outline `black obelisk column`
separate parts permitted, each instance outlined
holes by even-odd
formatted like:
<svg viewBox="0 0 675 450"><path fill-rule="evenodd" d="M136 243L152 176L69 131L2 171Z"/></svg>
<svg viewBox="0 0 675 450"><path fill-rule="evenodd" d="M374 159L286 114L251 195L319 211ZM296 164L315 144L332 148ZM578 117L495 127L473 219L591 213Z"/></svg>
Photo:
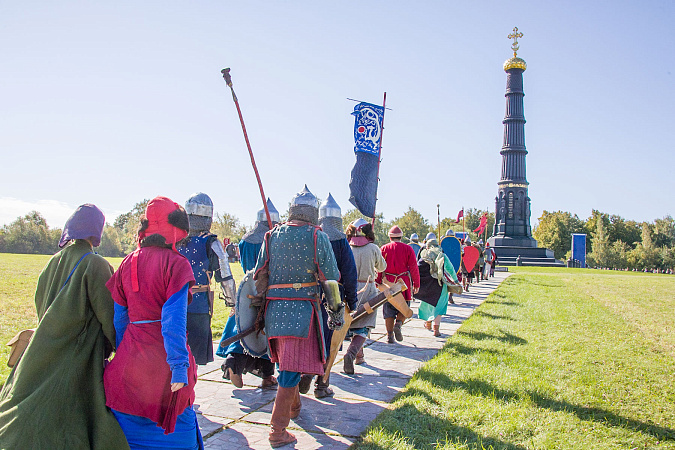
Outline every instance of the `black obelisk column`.
<svg viewBox="0 0 675 450"><path fill-rule="evenodd" d="M504 63L504 69L507 74L506 99L506 115L503 121L504 127L503 145L501 150L502 160L501 178L498 184L498 194L495 200L495 223L493 231L493 236L489 241L492 246L526 247L537 247L537 242L532 237L530 222L530 199L528 195L528 183L526 177L526 154L524 128L525 122L523 102L524 93L523 86L523 73L527 67L524 60L515 56L518 49L517 38L522 36L515 27L514 33L508 36L515 40L512 47L515 55Z"/></svg>

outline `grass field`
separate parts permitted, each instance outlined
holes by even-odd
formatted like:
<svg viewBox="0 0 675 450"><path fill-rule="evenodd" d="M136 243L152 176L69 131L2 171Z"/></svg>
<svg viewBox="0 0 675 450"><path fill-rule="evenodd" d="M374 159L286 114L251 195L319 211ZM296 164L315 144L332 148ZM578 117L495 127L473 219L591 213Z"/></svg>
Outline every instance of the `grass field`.
<svg viewBox="0 0 675 450"><path fill-rule="evenodd" d="M424 365L386 411L373 422L356 449L592 449L675 448L675 294L674 276L571 269L515 268L515 274L506 280L462 326L436 357Z"/></svg>
<svg viewBox="0 0 675 450"><path fill-rule="evenodd" d="M0 253L0 386L4 383L11 370L6 364L9 354L9 348L5 345L18 331L37 326L37 320L34 302L34 294L39 274L50 259L49 255L21 255ZM214 334L214 339L220 337L230 311L225 305L224 301L217 298L215 302L212 330ZM240 264L231 263L231 269L238 284L243 276L243 271ZM106 258L117 269L123 258ZM220 292L219 286L216 292Z"/></svg>

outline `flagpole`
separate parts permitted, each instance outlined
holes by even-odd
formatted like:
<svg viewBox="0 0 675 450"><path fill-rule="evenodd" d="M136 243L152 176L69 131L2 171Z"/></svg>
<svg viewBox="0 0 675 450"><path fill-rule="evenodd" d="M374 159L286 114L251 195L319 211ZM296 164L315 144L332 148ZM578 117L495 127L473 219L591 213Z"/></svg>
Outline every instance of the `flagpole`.
<svg viewBox="0 0 675 450"><path fill-rule="evenodd" d="M440 231L440 204L437 204L437 220L438 234L437 236L440 243L441 236Z"/></svg>
<svg viewBox="0 0 675 450"><path fill-rule="evenodd" d="M266 198L261 181L254 158L244 122L237 97L234 91L230 73L230 68L225 68L221 72L226 83L231 90L234 103L235 103L236 107L247 146L250 158L260 191L265 212L270 231L273 227L273 225L267 203Z"/></svg>
<svg viewBox="0 0 675 450"><path fill-rule="evenodd" d="M380 129L380 137L378 147L378 158L377 175L378 187L379 185L379 175L381 159L382 140L384 128L384 114L386 107L386 92L384 92L383 105L382 119ZM374 209L374 215L372 219L371 225L374 233L374 227L376 213ZM375 204L377 200L377 192L376 193Z"/></svg>

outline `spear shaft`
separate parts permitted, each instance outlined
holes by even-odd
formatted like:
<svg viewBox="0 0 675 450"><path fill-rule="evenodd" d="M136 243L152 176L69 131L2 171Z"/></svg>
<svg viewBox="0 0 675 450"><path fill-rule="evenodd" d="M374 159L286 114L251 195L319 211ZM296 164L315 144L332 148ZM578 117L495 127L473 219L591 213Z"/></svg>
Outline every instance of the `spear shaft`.
<svg viewBox="0 0 675 450"><path fill-rule="evenodd" d="M223 77L231 91L234 103L235 103L247 147L252 165L257 181L261 195L264 208L270 231L273 227L273 226L264 191L258 171L247 133L244 121L237 97L233 88L230 72L230 68L226 68L221 71Z"/></svg>

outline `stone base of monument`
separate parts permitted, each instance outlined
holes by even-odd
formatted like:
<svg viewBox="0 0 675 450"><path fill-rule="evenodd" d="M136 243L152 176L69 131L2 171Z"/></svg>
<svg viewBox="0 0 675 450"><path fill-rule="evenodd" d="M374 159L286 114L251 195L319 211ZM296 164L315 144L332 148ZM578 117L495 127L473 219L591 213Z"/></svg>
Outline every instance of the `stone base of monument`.
<svg viewBox="0 0 675 450"><path fill-rule="evenodd" d="M549 249L535 247L501 246L496 245L492 247L497 255L498 261L498 265L503 266L537 266L560 267L565 267L564 262L555 259L553 251ZM521 260L518 262L518 257Z"/></svg>

